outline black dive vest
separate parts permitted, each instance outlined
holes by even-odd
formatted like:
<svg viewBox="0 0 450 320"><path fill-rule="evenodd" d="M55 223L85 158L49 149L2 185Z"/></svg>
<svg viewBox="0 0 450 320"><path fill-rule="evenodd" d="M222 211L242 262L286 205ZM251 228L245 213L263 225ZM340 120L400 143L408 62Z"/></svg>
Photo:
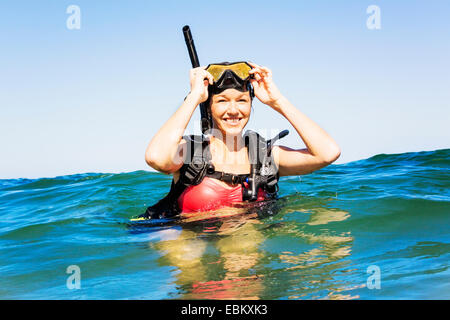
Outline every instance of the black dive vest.
<svg viewBox="0 0 450 320"><path fill-rule="evenodd" d="M216 171L211 161L211 156L209 146L209 141L202 136L195 135L183 136L187 143L187 150L186 161L180 169L180 177L176 184L173 180L168 194L156 204L147 208L146 212L138 217L149 219L171 218L179 215L181 211L178 205L178 199L183 192L188 186L200 184L205 176L221 180L230 183L243 185L243 201L256 201L259 188L265 191L269 198L273 199L277 197L279 173L271 152L273 144L276 140L285 136L289 133L286 129L272 139L267 141L254 131L248 130L244 136L245 145L248 149L248 153L251 169L249 174L242 174L238 175ZM245 187L244 182L249 186Z"/></svg>

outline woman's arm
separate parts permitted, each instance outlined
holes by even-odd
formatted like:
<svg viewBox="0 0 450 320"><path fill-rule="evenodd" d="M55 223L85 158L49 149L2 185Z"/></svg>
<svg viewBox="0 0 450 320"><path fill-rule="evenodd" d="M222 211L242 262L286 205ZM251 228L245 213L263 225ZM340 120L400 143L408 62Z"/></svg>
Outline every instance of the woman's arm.
<svg viewBox="0 0 450 320"><path fill-rule="evenodd" d="M183 151L183 146L186 142L182 138L184 132L191 118L194 111L198 105L206 100L208 96L208 83L212 84L213 80L212 76L204 70L204 66L190 70L191 91L181 106L158 131L149 143L145 153L145 159L148 165L158 171L169 174L178 171L181 167L183 163Z"/></svg>
<svg viewBox="0 0 450 320"><path fill-rule="evenodd" d="M284 97L282 97L274 103L273 108L278 111L288 120L295 129L305 144L307 148L295 150L284 146L275 146L273 149L273 154L277 163L278 163L280 176L307 174L328 165L335 161L340 155L340 149L336 142L319 126L296 108Z"/></svg>
<svg viewBox="0 0 450 320"><path fill-rule="evenodd" d="M293 175L299 175L312 172L328 165L335 161L340 155L340 149L336 142L321 128L314 122L292 105L280 92L272 80L272 74L270 69L251 63L253 69L249 72L255 76L251 81L255 90L255 94L260 101L269 106L284 116L293 126L305 144L307 148L297 150L282 146L276 146L272 149L275 160L279 167L279 172L280 176Z"/></svg>

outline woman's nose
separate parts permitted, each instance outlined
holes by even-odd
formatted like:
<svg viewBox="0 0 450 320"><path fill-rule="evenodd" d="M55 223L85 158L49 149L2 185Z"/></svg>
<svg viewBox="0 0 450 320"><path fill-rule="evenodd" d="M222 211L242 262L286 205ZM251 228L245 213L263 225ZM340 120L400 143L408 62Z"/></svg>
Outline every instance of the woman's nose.
<svg viewBox="0 0 450 320"><path fill-rule="evenodd" d="M239 113L239 110L237 106L237 103L232 101L233 102L230 102L227 112L231 114L235 114Z"/></svg>

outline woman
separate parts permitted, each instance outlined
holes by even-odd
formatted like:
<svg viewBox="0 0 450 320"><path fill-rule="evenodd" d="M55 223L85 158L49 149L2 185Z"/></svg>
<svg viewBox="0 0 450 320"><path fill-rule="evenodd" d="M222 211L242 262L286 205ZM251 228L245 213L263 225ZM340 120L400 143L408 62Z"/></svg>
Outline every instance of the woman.
<svg viewBox="0 0 450 320"><path fill-rule="evenodd" d="M251 167L248 150L242 134L250 116L253 93L262 102L281 114L290 122L306 145L306 149L297 150L284 146L273 146L272 155L280 176L300 175L309 173L331 164L340 156L339 146L324 130L298 110L282 95L273 81L271 70L253 63L249 63L248 77L243 80L237 77L235 73L230 72L238 80L228 85L222 76L219 80L211 74L212 69L203 67L195 68L190 71L190 82L191 90L182 105L153 137L146 151L145 158L148 165L160 172L173 175L173 182L177 184L183 164L186 160L187 141L183 138L183 134L197 106L208 100L208 112L212 119L212 132L209 141L210 160L216 171L244 176L249 174ZM181 213L195 212L216 209L237 202L243 201L243 188L248 185L242 181L236 183L205 177L200 184L188 186L176 200ZM257 200L263 200L267 195L263 190L257 189ZM225 85L219 88L217 84L220 81Z"/></svg>

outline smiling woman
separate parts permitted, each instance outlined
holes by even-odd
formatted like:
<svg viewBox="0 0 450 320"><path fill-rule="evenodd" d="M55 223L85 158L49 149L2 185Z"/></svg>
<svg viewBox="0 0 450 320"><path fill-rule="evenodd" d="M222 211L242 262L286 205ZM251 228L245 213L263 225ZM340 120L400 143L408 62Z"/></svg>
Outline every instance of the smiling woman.
<svg viewBox="0 0 450 320"><path fill-rule="evenodd" d="M213 121L217 129L219 129L224 136L236 134L240 134L248 122L251 110L251 98L249 92L241 92L235 89L227 89L219 94L215 95L210 99L211 101L210 108Z"/></svg>
<svg viewBox="0 0 450 320"><path fill-rule="evenodd" d="M280 176L299 175L312 172L334 162L340 156L340 149L334 140L321 128L297 109L282 95L273 81L271 69L249 62L215 64L190 70L190 80L191 90L182 105L168 121L164 124L150 142L146 151L146 160L149 165L160 172L173 175L172 187L169 195L154 206L150 207L141 218L158 218L216 209L245 201L258 201L275 198L278 190L278 180ZM250 119L252 102L254 97L281 114L290 122L308 148L297 150L284 146L273 146L272 141L267 142L253 131L242 132ZM182 136L196 107L205 102L212 127L204 138Z"/></svg>

